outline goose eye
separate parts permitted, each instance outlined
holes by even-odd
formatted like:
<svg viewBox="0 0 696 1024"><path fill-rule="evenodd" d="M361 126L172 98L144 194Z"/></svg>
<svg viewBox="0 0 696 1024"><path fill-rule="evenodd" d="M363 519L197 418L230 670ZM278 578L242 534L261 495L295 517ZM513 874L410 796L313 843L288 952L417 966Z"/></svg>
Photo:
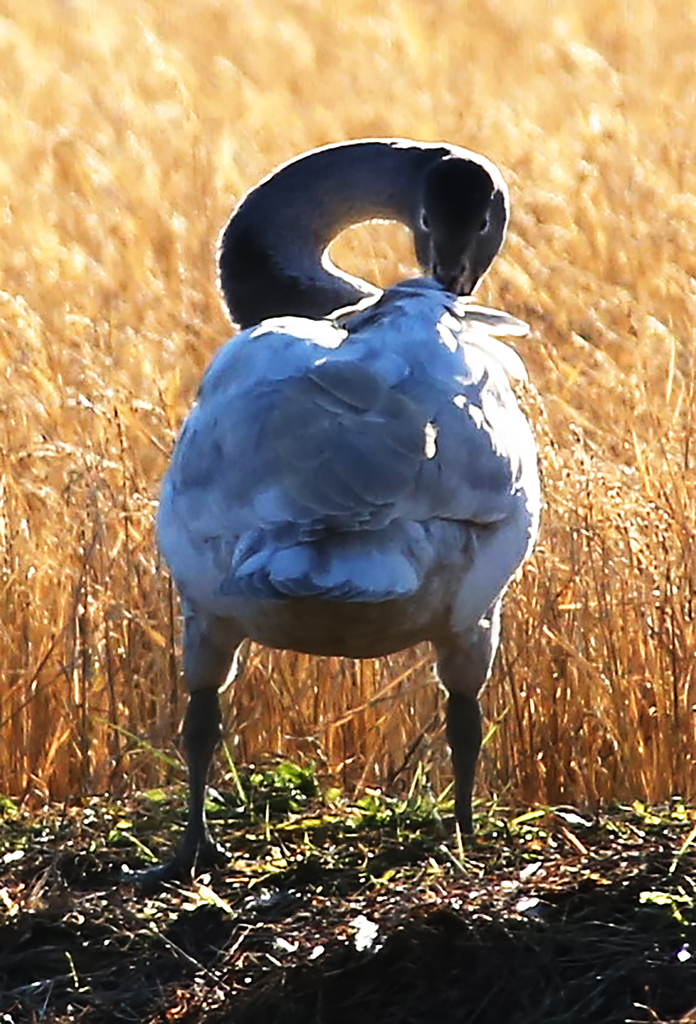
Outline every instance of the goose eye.
<svg viewBox="0 0 696 1024"><path fill-rule="evenodd" d="M489 224L489 217L486 215L482 220L479 226L479 233L483 233L488 230Z"/></svg>
<svg viewBox="0 0 696 1024"><path fill-rule="evenodd" d="M421 228L425 231L430 231L430 221L428 216L425 210L421 210L420 217L420 224Z"/></svg>

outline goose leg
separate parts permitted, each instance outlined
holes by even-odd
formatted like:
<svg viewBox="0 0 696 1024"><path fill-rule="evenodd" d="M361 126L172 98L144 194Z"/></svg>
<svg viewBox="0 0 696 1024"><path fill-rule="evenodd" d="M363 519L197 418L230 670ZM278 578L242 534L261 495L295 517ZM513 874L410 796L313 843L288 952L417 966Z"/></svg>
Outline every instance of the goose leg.
<svg viewBox="0 0 696 1024"><path fill-rule="evenodd" d="M194 866L209 867L224 863L225 859L224 851L217 845L210 834L205 811L205 794L207 779L214 752L221 736L221 715L217 689L206 689L190 693L182 730L183 748L188 768L189 800L187 823L183 838L176 854L175 861L183 874L190 874Z"/></svg>
<svg viewBox="0 0 696 1024"><path fill-rule="evenodd" d="M500 627L500 606L498 602L474 628L457 637L450 645L437 646L437 669L439 677L449 693L446 717L447 738L451 749L454 777L456 819L463 833L473 833L472 797L477 763L482 740L482 722L478 696L488 677L498 644Z"/></svg>
<svg viewBox="0 0 696 1024"><path fill-rule="evenodd" d="M223 625L220 620L204 620L187 608L185 618L184 641L184 675L190 693L182 730L183 749L188 768L189 800L187 823L182 840L173 858L163 865L139 873L137 880L143 888L155 888L163 882L183 880L191 875L196 865L214 866L227 860L225 852L212 838L207 824L205 810L205 791L210 764L221 733L221 715L219 703L219 690L232 671L236 671L235 656L244 636L231 632L229 620Z"/></svg>

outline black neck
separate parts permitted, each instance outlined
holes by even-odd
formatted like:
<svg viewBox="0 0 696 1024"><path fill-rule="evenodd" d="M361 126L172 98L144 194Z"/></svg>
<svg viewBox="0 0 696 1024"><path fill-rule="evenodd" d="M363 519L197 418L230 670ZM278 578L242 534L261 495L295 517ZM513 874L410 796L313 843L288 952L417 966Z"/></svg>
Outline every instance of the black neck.
<svg viewBox="0 0 696 1024"><path fill-rule="evenodd" d="M440 144L425 144L396 140L364 140L317 149L282 166L247 194L233 214L222 235L219 252L220 283L231 317L242 327L251 326L266 318L285 314L318 318L379 292L375 286L344 273L331 264L326 253L328 245L346 227L373 219L399 220L413 231L421 203L421 185L426 169L444 156L466 154L464 150Z"/></svg>

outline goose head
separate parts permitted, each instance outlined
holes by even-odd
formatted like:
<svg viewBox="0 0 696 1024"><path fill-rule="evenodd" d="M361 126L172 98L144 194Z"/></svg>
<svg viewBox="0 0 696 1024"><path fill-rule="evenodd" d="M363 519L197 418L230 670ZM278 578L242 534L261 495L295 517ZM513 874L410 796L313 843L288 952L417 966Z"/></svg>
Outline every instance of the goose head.
<svg viewBox="0 0 696 1024"><path fill-rule="evenodd" d="M486 272L503 243L509 214L508 191L496 167L481 157L472 158L449 155L433 163L424 176L419 208L413 222L414 245L421 268L449 292L459 295L470 295Z"/></svg>

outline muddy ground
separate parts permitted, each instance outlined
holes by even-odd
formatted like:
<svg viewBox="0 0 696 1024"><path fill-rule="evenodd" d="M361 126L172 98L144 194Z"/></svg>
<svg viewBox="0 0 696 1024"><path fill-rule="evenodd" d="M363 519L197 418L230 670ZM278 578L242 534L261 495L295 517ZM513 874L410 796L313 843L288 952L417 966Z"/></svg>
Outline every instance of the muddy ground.
<svg viewBox="0 0 696 1024"><path fill-rule="evenodd" d="M0 826L0 1021L4 1024L196 1022L207 1024L559 1024L696 1021L696 812L677 801L661 809L625 808L591 818L566 808L482 813L477 836L463 846L451 837L452 820L432 806L390 801L374 793L354 806L320 797L300 772L290 779L260 775L240 794L215 795L210 809L217 835L230 850L229 866L186 885L144 896L127 873L167 854L184 814L182 791L144 795L126 805L99 798L82 807L51 807L30 811L5 801Z"/></svg>

